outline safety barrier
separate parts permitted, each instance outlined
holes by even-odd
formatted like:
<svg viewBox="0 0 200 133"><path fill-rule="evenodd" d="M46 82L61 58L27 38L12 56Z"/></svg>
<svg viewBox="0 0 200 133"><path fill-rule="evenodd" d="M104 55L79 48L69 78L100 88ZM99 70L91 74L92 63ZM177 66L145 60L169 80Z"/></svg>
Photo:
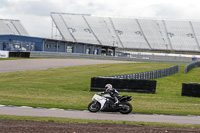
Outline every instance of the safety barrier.
<svg viewBox="0 0 200 133"><path fill-rule="evenodd" d="M29 58L30 56L30 52L13 52L9 51L9 57L13 57L24 58Z"/></svg>
<svg viewBox="0 0 200 133"><path fill-rule="evenodd" d="M120 92L131 92L144 93L148 93L155 94L156 90L156 85L157 81L155 80L146 80L128 79L114 79L110 78L94 77L95 78L91 78L91 91L96 91L100 92L101 91L105 91L105 85L108 84L112 84L112 86Z"/></svg>
<svg viewBox="0 0 200 133"><path fill-rule="evenodd" d="M151 71L138 73L128 74L123 75L107 76L99 76L102 78L109 78L124 79L144 79L148 80L151 79L155 79L171 75L177 73L179 73L180 66L178 65L174 66L173 66L169 68L162 69Z"/></svg>
<svg viewBox="0 0 200 133"><path fill-rule="evenodd" d="M190 71L192 69L196 67L200 67L200 61L196 62L194 62L189 64L185 66L185 70L184 73L186 73Z"/></svg>
<svg viewBox="0 0 200 133"><path fill-rule="evenodd" d="M200 84L198 83L186 83L188 84L184 83L182 85L182 96L187 96L196 97L200 97Z"/></svg>
<svg viewBox="0 0 200 133"><path fill-rule="evenodd" d="M77 53L73 53L57 52L49 52L33 51L29 51L31 52L30 57L57 57L61 58L59 57L66 58L82 58L97 59L114 60L132 61L145 62L156 62L173 63L189 63L192 61L186 61L178 59L167 59L169 58L162 59L164 58L160 59L154 59L142 58L138 58L122 57L109 56L99 55L85 54Z"/></svg>

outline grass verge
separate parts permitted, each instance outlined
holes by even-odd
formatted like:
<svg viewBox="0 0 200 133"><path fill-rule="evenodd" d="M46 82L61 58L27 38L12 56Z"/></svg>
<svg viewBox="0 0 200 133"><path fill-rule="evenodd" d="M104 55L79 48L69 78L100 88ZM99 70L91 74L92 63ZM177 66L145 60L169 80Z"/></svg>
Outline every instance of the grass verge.
<svg viewBox="0 0 200 133"><path fill-rule="evenodd" d="M103 123L120 124L126 124L139 125L143 126L160 127L185 127L196 128L200 128L200 125L188 125L178 124L162 123L145 122L139 122L123 121L116 121L100 120L94 120L78 119L61 118L49 117L39 117L23 116L18 116L4 115L0 115L0 119L8 119L17 120L28 121L26 120L34 121L38 121L53 122L70 123Z"/></svg>
<svg viewBox="0 0 200 133"><path fill-rule="evenodd" d="M134 73L142 72L165 68L170 67L178 64L170 63L128 63L126 64L106 64L98 65L82 66L62 68L51 69L20 72L6 73L0 73L0 104L8 105L27 106L37 107L70 109L85 110L87 109L87 105L91 102L91 99L95 92L90 92L90 83L91 77L104 76L116 75ZM175 74L170 76L157 79L157 85L156 94L123 93L119 93L122 95L131 95L134 99L130 102L133 106L133 113L158 114L165 114L188 115L200 115L200 98L186 97L181 96L182 83L193 82L200 82L200 68L192 69L189 73L185 74L183 73L185 64L180 64L181 69L179 74Z"/></svg>

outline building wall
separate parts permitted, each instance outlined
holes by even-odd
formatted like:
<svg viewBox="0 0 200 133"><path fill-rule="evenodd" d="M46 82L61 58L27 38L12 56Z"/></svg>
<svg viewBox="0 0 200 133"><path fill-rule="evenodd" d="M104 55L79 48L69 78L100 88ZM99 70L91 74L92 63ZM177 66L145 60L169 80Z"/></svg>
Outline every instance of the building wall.
<svg viewBox="0 0 200 133"><path fill-rule="evenodd" d="M55 52L59 52L74 53L80 53L91 54L95 54L95 53L99 55L101 54L101 47L99 46L94 45L82 44L78 43L80 44L75 43L65 42L61 42L50 40L45 40L44 43L44 51ZM97 52L94 51L96 50Z"/></svg>
<svg viewBox="0 0 200 133"><path fill-rule="evenodd" d="M54 40L42 38L32 37L23 36L13 35L0 35L0 50L13 51L37 51L54 52L58 52L75 53L79 53L90 54L101 55L101 46L93 45L92 44L76 43L68 42L60 40Z"/></svg>
<svg viewBox="0 0 200 133"><path fill-rule="evenodd" d="M34 50L38 51L42 50L40 46L42 45L43 38L31 37L24 36L12 35L0 35L0 50L15 51L36 51ZM5 45L6 45L6 48L2 46Z"/></svg>

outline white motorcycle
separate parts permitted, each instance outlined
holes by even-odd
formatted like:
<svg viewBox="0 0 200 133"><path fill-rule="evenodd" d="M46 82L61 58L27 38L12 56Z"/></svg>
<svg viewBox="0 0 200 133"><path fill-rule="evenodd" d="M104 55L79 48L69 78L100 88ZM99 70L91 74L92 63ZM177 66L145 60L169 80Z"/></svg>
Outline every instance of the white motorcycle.
<svg viewBox="0 0 200 133"><path fill-rule="evenodd" d="M118 100L119 98L119 102L116 106L114 103L114 99L108 94L107 94L103 96L102 96L99 94L95 94L92 99L92 101L88 106L88 110L91 112L105 111L110 112L119 112L123 114L127 114L131 112L132 110L132 105L127 101L132 101L131 96L126 95L122 96L119 97Z"/></svg>

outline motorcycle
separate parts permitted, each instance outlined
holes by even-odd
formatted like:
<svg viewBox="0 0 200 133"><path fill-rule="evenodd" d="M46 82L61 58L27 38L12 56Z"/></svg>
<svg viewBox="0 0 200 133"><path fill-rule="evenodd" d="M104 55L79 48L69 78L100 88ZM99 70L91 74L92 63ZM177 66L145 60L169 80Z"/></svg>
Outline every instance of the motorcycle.
<svg viewBox="0 0 200 133"><path fill-rule="evenodd" d="M103 96L100 94L95 94L92 99L92 102L88 105L88 109L89 111L94 113L99 111L114 112L119 112L123 114L127 114L131 112L132 110L132 105L127 102L132 100L131 97L133 96L124 95L119 97L118 100L119 98L119 103L116 105L114 104L115 100L108 94L107 94Z"/></svg>

